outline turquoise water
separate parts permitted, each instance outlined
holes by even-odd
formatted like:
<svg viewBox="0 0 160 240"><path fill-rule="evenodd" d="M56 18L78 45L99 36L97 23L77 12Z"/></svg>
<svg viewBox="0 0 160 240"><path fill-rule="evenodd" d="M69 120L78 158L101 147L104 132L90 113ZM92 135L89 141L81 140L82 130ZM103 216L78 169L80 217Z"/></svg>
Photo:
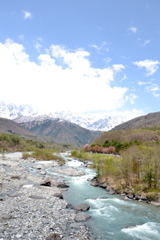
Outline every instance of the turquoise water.
<svg viewBox="0 0 160 240"><path fill-rule="evenodd" d="M83 166L81 162L77 161L76 159L72 159L63 154L64 158L72 161L67 161L66 166L77 167L82 170L87 174L79 177L65 177L69 183L70 187L64 194L65 200L73 205L85 202L90 205L90 209L87 213L92 217L87 223L90 227L93 233L98 239L105 240L160 240L160 208L147 203L143 203L131 200L124 200L124 197L119 195L109 195L104 189L90 186L90 182L86 179L91 178L96 175L94 171ZM101 197L106 197L106 199L101 199Z"/></svg>
<svg viewBox="0 0 160 240"><path fill-rule="evenodd" d="M90 209L87 213L91 215L91 219L86 222L90 228L93 234L97 240L160 240L160 208L150 204L129 200L126 201L123 196L117 195L109 195L104 189L90 186L90 182L88 180L93 178L95 175L95 171L91 169L85 167L83 163L73 158L69 157L67 153L60 154L66 161L65 166L75 167L85 172L85 175L77 177L73 177L57 173L54 172L54 168L51 167L47 169L48 175L54 175L62 176L62 181L66 181L70 186L68 191L64 191L64 197L67 202L73 204L87 203L90 205ZM38 174L38 170L32 169L32 165L41 163L39 162L31 164L28 164L27 168L34 174ZM46 164L46 161L43 163Z"/></svg>

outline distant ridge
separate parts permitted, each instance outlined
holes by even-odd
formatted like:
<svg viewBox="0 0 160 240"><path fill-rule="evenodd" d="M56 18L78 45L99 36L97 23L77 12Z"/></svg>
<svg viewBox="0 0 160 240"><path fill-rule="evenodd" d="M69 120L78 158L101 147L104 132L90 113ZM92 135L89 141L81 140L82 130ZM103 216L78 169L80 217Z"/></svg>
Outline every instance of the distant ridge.
<svg viewBox="0 0 160 240"><path fill-rule="evenodd" d="M150 113L146 115L134 118L135 119L130 120L118 125L112 129L111 128L111 132L112 130L116 130L133 129L143 128L145 127L155 125L160 125L160 112L153 112L155 113Z"/></svg>
<svg viewBox="0 0 160 240"><path fill-rule="evenodd" d="M42 113L33 107L29 105L25 104L17 105L13 103L8 103L4 101L0 101L0 117L14 120L19 123L22 122L26 122L36 120L52 119L59 118L76 124L86 129L92 130L95 131L107 131L120 124L132 118L130 114L126 113L126 114L117 113L111 114L103 112L91 113L78 113L65 111L55 112L54 109L51 109L50 113ZM135 113L132 113L132 116L139 116Z"/></svg>
<svg viewBox="0 0 160 240"><path fill-rule="evenodd" d="M51 137L41 136L39 136L31 132L23 127L19 124L11 120L6 118L1 118L0 116L0 133L7 133L14 134L18 135L27 139L37 140L40 141L56 143L56 140Z"/></svg>
<svg viewBox="0 0 160 240"><path fill-rule="evenodd" d="M22 126L15 122L11 120L4 118L0 118L0 132L3 133L11 133L21 135L32 135L34 134L24 128Z"/></svg>
<svg viewBox="0 0 160 240"><path fill-rule="evenodd" d="M103 146L106 142L107 141L111 142L113 141L117 141L122 143L125 142L129 142L138 141L142 143L145 142L151 142L160 141L160 112L156 112L154 113L150 113L146 115L139 117L133 119L117 126L111 130L107 132L102 133L99 137L96 138L93 143L95 144L99 144Z"/></svg>
<svg viewBox="0 0 160 240"><path fill-rule="evenodd" d="M87 143L90 143L103 132L99 131L93 131L83 128L76 124L57 118L55 119L46 119L42 121L35 121L35 120L27 122L20 123L21 125L22 126L34 134L42 136L52 137L53 138L59 143L65 143L73 145L80 147Z"/></svg>

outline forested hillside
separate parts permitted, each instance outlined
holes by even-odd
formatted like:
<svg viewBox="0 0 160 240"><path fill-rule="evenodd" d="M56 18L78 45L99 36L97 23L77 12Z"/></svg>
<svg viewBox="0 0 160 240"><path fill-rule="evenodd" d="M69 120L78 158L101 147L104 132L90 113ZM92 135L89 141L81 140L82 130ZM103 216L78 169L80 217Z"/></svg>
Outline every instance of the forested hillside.
<svg viewBox="0 0 160 240"><path fill-rule="evenodd" d="M74 145L78 147L82 147L85 143L89 143L93 142L96 137L100 135L101 135L102 132L98 131L93 131L83 128L76 124L74 124L70 122L62 120L57 118L58 119L49 119L42 121L33 121L21 123L21 127L22 126L34 134L42 136L45 136L54 138L58 143L63 143L70 144Z"/></svg>
<svg viewBox="0 0 160 240"><path fill-rule="evenodd" d="M145 128L149 127L150 128L151 126L160 125L160 112L153 112L155 113L150 113L146 115L135 118L129 121L123 123L119 125L118 125L111 130L115 130L132 129Z"/></svg>
<svg viewBox="0 0 160 240"><path fill-rule="evenodd" d="M93 159L93 165L96 169L98 178L101 182L105 182L111 187L118 193L126 193L131 194L134 196L137 194L146 199L152 199L156 200L160 199L160 125L156 125L149 128L137 129L116 130L103 133L100 137L96 138L94 142L90 145L86 144L83 149L79 152L73 152L74 155L83 159Z"/></svg>

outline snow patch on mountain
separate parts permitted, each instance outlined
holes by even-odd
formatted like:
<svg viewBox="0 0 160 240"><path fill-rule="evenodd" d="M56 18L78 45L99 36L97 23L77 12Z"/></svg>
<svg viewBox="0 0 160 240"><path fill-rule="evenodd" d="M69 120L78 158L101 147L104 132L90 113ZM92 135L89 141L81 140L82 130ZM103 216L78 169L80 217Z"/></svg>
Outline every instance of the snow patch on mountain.
<svg viewBox="0 0 160 240"><path fill-rule="evenodd" d="M16 105L17 104L1 101L0 104L0 117L5 118L11 119L18 118L24 116L36 116L38 114L37 110L32 107L31 106L26 104Z"/></svg>
<svg viewBox="0 0 160 240"><path fill-rule="evenodd" d="M41 122L51 119L59 119L59 121L61 121L65 120L78 125L84 128L91 130L107 131L122 123L131 119L138 116L135 113L135 116L126 114L115 113L110 114L104 113L86 113L82 114L69 112L52 112L48 114L41 115L38 111L29 105L25 104L17 106L17 105L11 103L7 103L2 101L1 103L0 101L0 117L12 119L17 122L19 123L23 123L35 121Z"/></svg>
<svg viewBox="0 0 160 240"><path fill-rule="evenodd" d="M47 115L31 116L25 116L14 119L16 122L21 123L32 122L34 121L39 122L43 122L50 119L54 120L55 119L59 119L59 121L63 121L65 120L78 125L82 127L87 129L97 131L95 130L103 131L107 131L120 124L126 121L127 119L126 117L116 116L108 116L104 115L98 116L95 115L91 116L74 114L69 112L58 112L54 113L51 113Z"/></svg>

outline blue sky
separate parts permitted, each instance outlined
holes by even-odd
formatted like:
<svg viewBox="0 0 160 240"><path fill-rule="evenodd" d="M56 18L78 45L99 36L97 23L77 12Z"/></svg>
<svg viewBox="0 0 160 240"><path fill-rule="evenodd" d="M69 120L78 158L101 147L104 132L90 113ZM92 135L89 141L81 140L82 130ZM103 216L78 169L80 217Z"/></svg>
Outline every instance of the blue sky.
<svg viewBox="0 0 160 240"><path fill-rule="evenodd" d="M0 67L1 95L0 100L8 101L18 104L30 104L38 108L43 112L65 111L84 112L105 112L111 114L117 112L124 114L128 114L132 117L152 112L160 111L159 107L160 103L160 7L160 0L154 0L58 0L0 0Z"/></svg>

